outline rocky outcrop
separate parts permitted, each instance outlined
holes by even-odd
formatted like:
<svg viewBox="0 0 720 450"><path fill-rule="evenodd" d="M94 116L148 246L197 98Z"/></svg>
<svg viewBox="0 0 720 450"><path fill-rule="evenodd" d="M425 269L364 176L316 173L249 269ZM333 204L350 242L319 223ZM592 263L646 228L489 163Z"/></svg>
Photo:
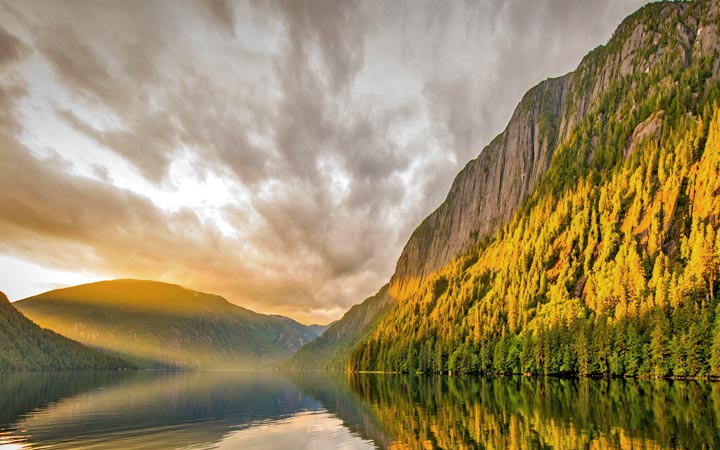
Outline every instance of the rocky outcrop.
<svg viewBox="0 0 720 450"><path fill-rule="evenodd" d="M531 195L548 167L555 151L568 142L577 126L592 113L602 120L602 114L621 114L621 111L598 111L603 95L638 71L666 70L674 64L687 64L686 57L702 57L717 35L715 21L717 2L706 3L664 3L648 5L625 20L619 27L608 44L597 48L587 55L575 71L561 77L543 81L527 93L518 106L505 130L483 149L477 158L469 162L456 178L445 201L421 223L411 236L400 257L391 281L390 293L393 298L401 300L414 291L429 274L466 252L483 237L490 236L511 219L526 198ZM652 117L636 130L626 149L626 155L630 153L638 141L659 133L662 123L662 114ZM700 15L706 20L696 20Z"/></svg>
<svg viewBox="0 0 720 450"><path fill-rule="evenodd" d="M527 93L515 111L507 128L486 147L475 160L470 161L457 176L446 199L440 207L424 220L411 236L400 257L391 284L391 294L397 298L402 298L406 292L410 292L432 271L441 267L455 257L466 252L479 238L493 233L511 218L522 202L534 189L538 180L547 170L556 145L561 113L567 98L570 75L546 80Z"/></svg>
<svg viewBox="0 0 720 450"><path fill-rule="evenodd" d="M645 120L636 126L628 141L624 154L625 158L632 154L641 143L648 139L653 139L657 141L660 139L662 131L662 122L664 115L664 111L662 110L654 113Z"/></svg>

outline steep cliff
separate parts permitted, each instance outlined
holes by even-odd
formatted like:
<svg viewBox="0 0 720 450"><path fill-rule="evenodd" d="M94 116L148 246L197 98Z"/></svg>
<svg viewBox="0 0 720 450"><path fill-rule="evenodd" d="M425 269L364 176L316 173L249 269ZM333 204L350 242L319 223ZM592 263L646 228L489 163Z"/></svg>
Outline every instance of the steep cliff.
<svg viewBox="0 0 720 450"><path fill-rule="evenodd" d="M403 303L435 288L427 285L438 282L438 272L463 255L474 252L463 264L469 266L484 255L481 250L497 238L498 231L512 221L520 210L529 211L544 199L557 197L586 177L603 179L609 177L643 142L660 140L670 130L664 125L693 108L696 115L698 98L707 106L712 98L705 92L720 70L717 58L718 38L718 4L716 0L708 2L679 3L671 2L649 4L627 18L617 29L608 43L591 51L574 71L561 77L544 81L529 91L521 101L504 131L458 174L445 201L413 232L400 257L391 280L386 301ZM407 313L418 315L422 308ZM388 321L396 314L391 310ZM304 356L302 349L295 358ZM447 285L451 279L437 285Z"/></svg>
<svg viewBox="0 0 720 450"><path fill-rule="evenodd" d="M662 3L647 6L631 16L620 25L607 45L596 49L586 56L575 71L558 78L544 80L526 94L514 112L505 130L456 176L446 200L418 226L409 239L398 261L391 283L390 294L396 299L402 300L415 291L429 274L445 265L457 256L465 253L481 239L491 236L512 218L524 200L531 194L548 168L556 149L567 144L577 126L591 114L597 115L597 120L606 120L609 114L620 116L620 102L613 102L606 111L599 108L606 94L638 72L649 73L659 68L669 73L674 61L688 65L691 58L704 56L717 46L716 4ZM701 15L704 19L702 27L698 19Z"/></svg>
<svg viewBox="0 0 720 450"><path fill-rule="evenodd" d="M428 274L444 265L458 255L465 253L481 238L491 235L511 218L522 202L534 189L538 180L547 170L557 142L564 140L565 136L559 136L560 122L572 76L566 75L559 78L546 80L528 92L516 109L506 129L487 146L475 160L470 161L456 177L445 201L421 223L411 236L398 261L391 283L391 295L397 299L402 299L415 290Z"/></svg>
<svg viewBox="0 0 720 450"><path fill-rule="evenodd" d="M558 125L557 143L546 169L509 219L476 248L470 236L467 254L447 255L447 261L429 253L420 253L406 271L395 273L397 300L371 333L354 348L348 364L349 369L438 372L577 374L603 376L720 376L720 284L720 87L717 2L651 3L624 21L608 44L591 52L567 79L568 86ZM451 195L433 224L446 220L443 214L457 202ZM437 241L463 242L464 236L446 234ZM507 155L517 155L517 149L506 148Z"/></svg>

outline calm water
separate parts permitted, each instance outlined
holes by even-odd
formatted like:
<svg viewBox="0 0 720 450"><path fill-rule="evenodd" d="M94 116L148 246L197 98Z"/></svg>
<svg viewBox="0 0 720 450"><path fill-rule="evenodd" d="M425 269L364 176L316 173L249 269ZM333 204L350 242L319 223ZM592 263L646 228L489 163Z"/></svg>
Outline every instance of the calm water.
<svg viewBox="0 0 720 450"><path fill-rule="evenodd" d="M391 375L330 375L322 373L229 372L201 371L197 372L156 372L33 374L0 374L0 449L293 449L348 449L507 448L606 449L720 448L720 383L617 380L564 380L560 379L423 377Z"/></svg>

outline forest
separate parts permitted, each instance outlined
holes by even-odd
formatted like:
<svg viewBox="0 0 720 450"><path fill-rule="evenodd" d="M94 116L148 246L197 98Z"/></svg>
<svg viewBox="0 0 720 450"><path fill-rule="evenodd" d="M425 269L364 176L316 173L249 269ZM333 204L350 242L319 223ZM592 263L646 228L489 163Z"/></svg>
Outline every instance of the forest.
<svg viewBox="0 0 720 450"><path fill-rule="evenodd" d="M548 172L514 217L493 236L479 240L474 249L427 277L419 289L397 302L370 335L353 349L346 369L354 371L373 371L581 375L585 376L720 377L720 314L718 310L718 269L720 265L720 91L712 54L688 59L679 51L670 51L652 66L616 80L605 88L596 107L557 148ZM586 56L600 61L612 58L620 38ZM590 85L598 73L578 72L579 86ZM656 23L639 13L647 27L657 27L664 37L668 23Z"/></svg>
<svg viewBox="0 0 720 450"><path fill-rule="evenodd" d="M4 293L0 292L0 371L50 371L73 370L102 370L135 369L135 364L84 346L77 342L66 338L54 332L40 327L21 314L8 300Z"/></svg>

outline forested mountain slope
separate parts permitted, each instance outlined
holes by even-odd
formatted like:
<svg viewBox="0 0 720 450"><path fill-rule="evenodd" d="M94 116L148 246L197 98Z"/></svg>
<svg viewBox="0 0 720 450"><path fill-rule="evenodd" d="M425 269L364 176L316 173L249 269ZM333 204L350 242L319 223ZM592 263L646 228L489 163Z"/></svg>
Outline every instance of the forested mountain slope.
<svg viewBox="0 0 720 450"><path fill-rule="evenodd" d="M389 308L391 302L388 293L388 285L384 285L374 296L370 297L360 304L354 306L339 320L330 325L324 333L315 340L303 346L294 354L290 360L281 364L281 368L292 369L323 369L344 370L347 365L347 359L355 345L371 332Z"/></svg>
<svg viewBox="0 0 720 450"><path fill-rule="evenodd" d="M222 297L190 290L177 285L141 280L113 280L56 290L16 302L16 307L36 323L88 345L106 350L132 360L142 367L223 368L252 368L265 367L287 358L302 345L314 339L323 331L322 327L302 325L286 317L259 314L230 303Z"/></svg>
<svg viewBox="0 0 720 450"><path fill-rule="evenodd" d="M127 361L98 352L48 330L42 329L18 312L8 300L4 293L0 292L0 371L40 371L108 369L128 369L136 367Z"/></svg>
<svg viewBox="0 0 720 450"><path fill-rule="evenodd" d="M720 326L716 318L720 240L717 236L720 217L720 62L718 58L718 2L651 3L625 20L606 46L600 47L586 56L576 71L561 78L567 83L559 121L540 118L558 139L546 172L536 180L534 190L508 222L488 239L472 238L464 255L396 273L391 291L398 301L352 354L349 365L352 370L440 371L685 376L720 375ZM445 231L429 219L423 225L432 236ZM413 282L401 281L407 272ZM442 248L453 248L449 238ZM452 189L447 201L455 201Z"/></svg>

